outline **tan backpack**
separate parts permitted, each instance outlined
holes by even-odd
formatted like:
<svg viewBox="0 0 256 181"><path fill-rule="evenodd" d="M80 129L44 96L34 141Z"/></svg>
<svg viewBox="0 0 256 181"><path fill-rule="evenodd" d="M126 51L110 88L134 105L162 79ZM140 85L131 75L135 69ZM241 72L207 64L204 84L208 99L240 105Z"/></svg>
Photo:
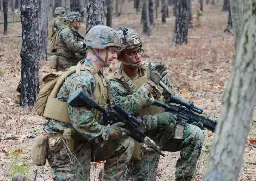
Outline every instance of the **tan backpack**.
<svg viewBox="0 0 256 181"><path fill-rule="evenodd" d="M73 73L78 72L81 70L87 70L91 72L91 68L86 66L81 66L81 64L76 65L78 66L71 67L68 71L64 72L61 74L54 74L52 73L45 76L42 81L42 85L40 86L40 90L37 96L37 99L35 105L35 109L38 114L38 115L43 116L47 118L58 120L69 124L70 120L68 113L68 107L67 103L56 98L60 88L64 82L66 77L67 77Z"/></svg>

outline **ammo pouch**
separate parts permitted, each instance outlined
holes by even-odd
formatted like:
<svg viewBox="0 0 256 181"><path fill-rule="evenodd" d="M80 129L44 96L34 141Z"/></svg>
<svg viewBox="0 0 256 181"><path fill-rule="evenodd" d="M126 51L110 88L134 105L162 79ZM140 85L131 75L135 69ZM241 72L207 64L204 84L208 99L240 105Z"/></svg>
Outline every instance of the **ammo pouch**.
<svg viewBox="0 0 256 181"><path fill-rule="evenodd" d="M134 145L134 150L132 156L132 160L137 161L139 161L143 159L144 155L144 153L141 147L141 144L140 143L136 141Z"/></svg>
<svg viewBox="0 0 256 181"><path fill-rule="evenodd" d="M48 135L39 135L41 136L37 136L34 140L34 142L32 146L32 159L33 161L37 166L41 166L45 165L48 152L48 146L49 148L48 141Z"/></svg>

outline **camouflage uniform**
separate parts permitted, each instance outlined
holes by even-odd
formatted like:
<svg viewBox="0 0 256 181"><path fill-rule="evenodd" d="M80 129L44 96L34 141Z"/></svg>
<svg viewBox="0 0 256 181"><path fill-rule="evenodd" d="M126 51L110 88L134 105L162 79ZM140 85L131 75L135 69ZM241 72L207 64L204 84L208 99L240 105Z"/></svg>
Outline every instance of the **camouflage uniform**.
<svg viewBox="0 0 256 181"><path fill-rule="evenodd" d="M131 87L137 87L129 85L129 80L139 87L138 83L139 81L141 85L147 81L144 79L147 74L146 70L141 67L138 70L138 77L130 79L122 69L122 65L115 74L116 76L109 81L110 91L114 102L119 103L121 102L126 110L141 116L143 121L142 127L146 132L146 134L156 142L160 146L163 151L169 151L173 152L180 151L180 157L177 162L176 167L176 176L177 180L181 179L190 180L196 172L196 163L199 158L204 138L202 130L198 127L194 125L188 124L185 127L183 141L179 142L174 139L174 135L176 124L171 124L165 128L159 128L157 124L157 120L164 119L165 114L156 116L153 115L164 111L156 107L147 105L148 104L140 105L145 101L140 101L145 99L139 95L136 89ZM137 162L130 163L125 175L124 180L131 178L141 181L146 180L156 180L156 172L158 165L160 156L150 150L145 150L144 157L139 163ZM142 46L142 44L139 35L134 30L128 29L128 33L126 36L126 43L120 51L129 48L129 44L134 42L129 37L133 37L138 44L137 46ZM119 34L123 35L123 31L119 31ZM119 78L120 75L126 79ZM132 43L131 46L133 48L135 47Z"/></svg>
<svg viewBox="0 0 256 181"><path fill-rule="evenodd" d="M59 30L58 35L51 51L53 55L55 55L56 59L49 59L54 63L51 63L51 67L57 69L57 71L66 69L77 64L81 59L85 58L86 54L86 48L83 39L76 29L75 29L69 25L70 26L64 26ZM82 19L80 13L76 12L70 12L65 18L66 21L70 23L74 21L82 21Z"/></svg>
<svg viewBox="0 0 256 181"><path fill-rule="evenodd" d="M111 127L100 124L100 119L98 111L91 111L84 107L73 107L68 104L68 111L70 116L71 122L67 123L55 120L49 120L45 125L44 129L49 135L49 147L48 160L53 172L53 180L58 181L67 181L72 180L81 181L85 181L89 180L90 172L90 164L91 160L95 161L102 160L106 160L104 167L104 180L113 181L118 180L123 173L127 164L130 160L133 152L134 140L130 137L124 136L116 140L111 139L109 131ZM106 105L107 97L107 86L101 73L93 73L92 63L87 58L83 63L83 65L91 69L81 70L80 73L74 73L66 78L57 95L58 99L66 102L76 91L82 91L94 98L96 102L102 106ZM119 39L114 29L104 26L94 26L88 33L85 39L89 46L97 44L94 48L103 49L107 48L109 46L119 46L117 43ZM72 139L68 138L64 134L66 130L71 130L72 134ZM94 37L94 41L88 41L92 36ZM74 140L74 142L69 142L69 140Z"/></svg>

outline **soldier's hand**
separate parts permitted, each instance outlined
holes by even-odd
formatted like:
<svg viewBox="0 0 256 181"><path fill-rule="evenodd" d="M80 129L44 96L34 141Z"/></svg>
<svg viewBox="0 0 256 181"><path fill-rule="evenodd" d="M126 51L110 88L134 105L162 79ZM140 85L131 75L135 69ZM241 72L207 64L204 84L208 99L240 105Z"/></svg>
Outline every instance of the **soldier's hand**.
<svg viewBox="0 0 256 181"><path fill-rule="evenodd" d="M162 78L160 73L154 69L153 68L151 63L149 63L148 68L148 79L152 81L157 85L159 85L161 78Z"/></svg>
<svg viewBox="0 0 256 181"><path fill-rule="evenodd" d="M129 134L130 133L127 129L123 128L125 127L125 123L122 122L118 122L113 124L110 126L110 129L109 138L113 140L117 140L120 139L125 136Z"/></svg>
<svg viewBox="0 0 256 181"><path fill-rule="evenodd" d="M162 63L158 63L153 66L152 67L153 70L157 72L161 75L161 78L165 77L167 74L167 70L166 66Z"/></svg>

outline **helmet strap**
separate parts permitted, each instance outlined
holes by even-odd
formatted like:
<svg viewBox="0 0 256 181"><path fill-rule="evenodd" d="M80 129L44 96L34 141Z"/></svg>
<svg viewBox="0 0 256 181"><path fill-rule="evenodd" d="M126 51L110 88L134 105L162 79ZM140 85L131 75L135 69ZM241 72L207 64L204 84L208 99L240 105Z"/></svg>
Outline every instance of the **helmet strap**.
<svg viewBox="0 0 256 181"><path fill-rule="evenodd" d="M93 54L94 54L101 63L103 63L103 67L107 67L110 65L107 63L108 57L108 51L109 51L107 47L106 52L105 62L102 58L103 57L100 57L98 53L93 50L95 49L91 49Z"/></svg>

